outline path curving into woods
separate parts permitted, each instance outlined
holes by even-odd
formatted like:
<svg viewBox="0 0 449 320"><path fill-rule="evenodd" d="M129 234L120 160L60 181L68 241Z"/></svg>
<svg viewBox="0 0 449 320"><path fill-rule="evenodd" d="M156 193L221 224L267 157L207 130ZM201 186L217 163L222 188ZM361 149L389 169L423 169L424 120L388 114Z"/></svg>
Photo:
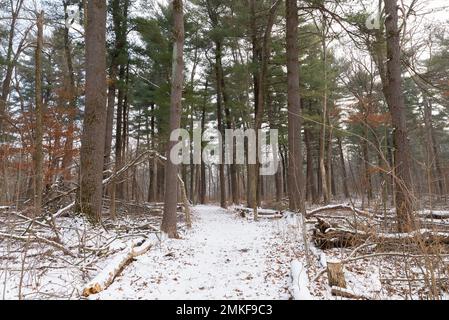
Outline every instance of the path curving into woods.
<svg viewBox="0 0 449 320"><path fill-rule="evenodd" d="M290 262L297 257L301 240L300 236L289 227L284 220L264 220L256 222L242 218L230 211L210 206L200 206L193 208L194 228L183 234L180 240L167 240L144 255L137 258L114 282L107 290L90 299L258 299L288 299L292 296L289 291L290 281Z"/></svg>

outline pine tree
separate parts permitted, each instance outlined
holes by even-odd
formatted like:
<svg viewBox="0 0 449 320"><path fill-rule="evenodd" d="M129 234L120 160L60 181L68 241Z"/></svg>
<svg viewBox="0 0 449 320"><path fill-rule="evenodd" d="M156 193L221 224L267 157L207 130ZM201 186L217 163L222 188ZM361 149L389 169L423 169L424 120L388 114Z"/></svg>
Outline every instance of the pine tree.
<svg viewBox="0 0 449 320"><path fill-rule="evenodd" d="M182 105L182 101L184 66L183 52L184 46L184 25L183 0L172 0L173 16L173 36L174 44L173 51L172 86L171 90L170 123L170 131L180 128ZM165 167L165 192L164 213L161 230L167 234L170 238L174 238L178 237L177 230L177 198L178 188L178 166L173 163L169 158L171 150L175 145L177 141L169 141L167 149L167 161Z"/></svg>
<svg viewBox="0 0 449 320"><path fill-rule="evenodd" d="M99 0L97 1L89 1L87 6L88 10L87 19L86 40L86 99L83 126L83 131L81 142L79 184L79 192L77 198L77 211L86 215L89 220L94 223L98 223L101 219L103 190L102 186L106 122L107 83L106 80L106 13L107 11L106 0Z"/></svg>

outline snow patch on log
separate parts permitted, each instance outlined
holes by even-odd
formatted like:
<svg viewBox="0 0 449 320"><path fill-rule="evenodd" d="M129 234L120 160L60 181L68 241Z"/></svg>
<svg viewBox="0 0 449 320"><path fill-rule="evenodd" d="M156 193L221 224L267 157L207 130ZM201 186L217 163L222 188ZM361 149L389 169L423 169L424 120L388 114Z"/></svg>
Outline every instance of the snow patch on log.
<svg viewBox="0 0 449 320"><path fill-rule="evenodd" d="M344 211L350 211L356 214L365 217L369 217L373 215L369 213L369 212L358 209L350 205L347 205L340 204L336 205L329 205L312 210L307 213L306 218L310 218L317 214L324 212L331 211L339 211L337 210Z"/></svg>
<svg viewBox="0 0 449 320"><path fill-rule="evenodd" d="M420 212L420 215L422 215L427 218L432 219L437 219L442 220L449 219L449 211L435 210L424 210Z"/></svg>
<svg viewBox="0 0 449 320"><path fill-rule="evenodd" d="M133 259L144 254L152 247L160 241L155 234L151 234L150 237L140 244L133 243L125 249L114 258L110 262L97 276L82 289L82 295L87 298L91 295L99 293L105 290L112 284L114 280Z"/></svg>
<svg viewBox="0 0 449 320"><path fill-rule="evenodd" d="M293 260L291 264L291 273L292 283L291 290L294 300L314 300L313 296L311 295L308 287L309 285L309 280L307 274L306 268L301 262L297 260Z"/></svg>
<svg viewBox="0 0 449 320"><path fill-rule="evenodd" d="M67 207L62 208L56 212L53 216L53 218L57 218L61 216L66 212L69 210L70 210L75 206L75 202L70 203Z"/></svg>
<svg viewBox="0 0 449 320"><path fill-rule="evenodd" d="M419 236L424 238L429 237L437 237L446 238L449 236L448 233L442 232L433 232L432 230L426 229L420 229L407 233L381 233L377 234L377 237L381 239L397 239L401 240L408 239L413 239Z"/></svg>

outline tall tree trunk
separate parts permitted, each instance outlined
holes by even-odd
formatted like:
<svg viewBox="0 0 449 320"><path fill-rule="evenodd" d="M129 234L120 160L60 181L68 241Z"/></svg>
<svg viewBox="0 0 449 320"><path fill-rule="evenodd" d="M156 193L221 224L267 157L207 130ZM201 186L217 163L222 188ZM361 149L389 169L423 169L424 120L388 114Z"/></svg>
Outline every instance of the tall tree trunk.
<svg viewBox="0 0 449 320"><path fill-rule="evenodd" d="M129 65L128 54L126 54L127 64L126 63L125 76L124 94L123 107L122 133L122 145L121 149L122 155L121 154L122 163L126 163L127 159L126 158L128 153L129 137L129 76ZM126 200L130 199L129 198L129 186L128 171L123 174L121 178L124 182L119 183L118 187L119 192L121 192L121 197Z"/></svg>
<svg viewBox="0 0 449 320"><path fill-rule="evenodd" d="M158 160L155 156L153 159L153 166L152 187L152 197L153 201L158 201L159 197L158 188L158 172L159 168L158 164ZM152 150L156 150L156 137L155 139L156 127L155 110L156 106L153 102L151 105L151 146Z"/></svg>
<svg viewBox="0 0 449 320"><path fill-rule="evenodd" d="M148 203L152 202L152 196L153 178L153 172L154 168L152 164L152 159L148 159L148 181L147 196L146 198ZM146 138L146 142L147 148L150 148L151 144L150 133L150 126L149 117L145 117L145 124Z"/></svg>
<svg viewBox="0 0 449 320"><path fill-rule="evenodd" d="M44 115L43 107L42 84L42 61L43 39L43 34L44 14L42 10L37 16L37 42L35 54L35 102L36 124L34 159L35 168L34 172L35 176L34 181L34 199L35 215L40 215L42 208L43 178L44 155L43 152L43 137L44 133L43 124L43 113Z"/></svg>
<svg viewBox="0 0 449 320"><path fill-rule="evenodd" d="M238 203L238 195L237 174L237 170L235 162L235 152L233 152L233 162L229 165L230 187L230 191L233 205ZM222 63L220 60L220 65L222 77L221 80L222 81L223 99L225 110L226 128L230 130L233 129L233 118L230 111L229 104L229 99L226 90L223 71ZM235 149L233 143L231 148Z"/></svg>
<svg viewBox="0 0 449 320"><path fill-rule="evenodd" d="M394 165L393 144L393 139L391 134L390 134L387 129L386 136L387 150L386 154L389 168L390 171L394 171ZM391 195L391 202L392 206L395 206L395 197L394 193L395 187L395 181L394 176L390 174L387 178L388 178L388 194Z"/></svg>
<svg viewBox="0 0 449 320"><path fill-rule="evenodd" d="M197 200L196 199L195 189L196 185L196 167L194 163L194 154L193 145L191 142L190 147L190 177L190 181L188 193L189 200L194 204L195 204ZM193 106L192 104L191 108L190 127L190 136L193 136L194 125L193 110Z"/></svg>
<svg viewBox="0 0 449 320"><path fill-rule="evenodd" d="M195 204L197 202L195 189L197 185L196 182L196 170L197 166L194 163L194 147L192 142L190 145L190 178L189 197L190 201ZM195 36L196 45L194 51L193 63L192 70L190 76L190 81L189 90L192 95L194 94L195 86L195 79L196 71L199 61L199 52L198 37L198 33ZM194 103L192 102L190 106L190 119L189 123L190 131L190 136L193 137L194 127L194 116L195 112Z"/></svg>
<svg viewBox="0 0 449 320"><path fill-rule="evenodd" d="M116 120L116 126L115 149L115 165L114 170L117 171L121 168L123 161L122 157L123 153L122 146L123 148L123 116L124 94L124 88L123 82L125 75L125 68L122 64L119 69L119 81L118 98ZM123 183L118 183L114 182L112 186L113 189L116 189L116 193L119 199L123 199ZM118 176L117 180L121 178Z"/></svg>
<svg viewBox="0 0 449 320"><path fill-rule="evenodd" d="M428 157L429 169L434 167L435 171L435 188L437 192L440 197L444 195L443 173L441 167L441 163L439 153L437 147L435 143L435 137L433 128L432 111L432 104L426 96L424 99L424 116L426 132L426 140Z"/></svg>
<svg viewBox="0 0 449 320"><path fill-rule="evenodd" d="M350 198L349 190L348 185L348 180L343 150L341 138L339 137L337 137L337 141L338 145L340 159L341 171L342 175L343 189L344 195L346 199Z"/></svg>
<svg viewBox="0 0 449 320"><path fill-rule="evenodd" d="M223 75L220 66L222 52L221 49L221 43L216 42L216 78L217 88L216 86L217 94L217 116L218 130L221 134L222 137L224 137L223 123L222 114L222 101L223 94L222 79ZM219 177L220 201L220 205L223 209L227 207L226 200L226 187L224 159L224 145L222 141L221 152L218 168L219 168Z"/></svg>
<svg viewBox="0 0 449 320"><path fill-rule="evenodd" d="M323 199L325 204L329 203L330 199L330 187L328 183L326 168L326 133L326 129L328 117L328 106L327 83L327 56L326 39L324 35L325 32L323 28L323 36L322 43L323 57L324 79L323 107L322 114L322 124L320 134L320 142L319 165L322 191Z"/></svg>
<svg viewBox="0 0 449 320"><path fill-rule="evenodd" d="M224 138L223 121L223 86L224 82L222 64L222 40L217 37L214 42L215 46L215 66L214 64L216 81L217 111L217 122L218 130ZM219 174L220 203L222 208L227 208L226 199L226 188L224 158L224 144L222 140L220 148L220 157L218 166ZM206 3L208 14L214 29L219 27L219 16L217 10L217 4L212 2L211 0L207 0Z"/></svg>
<svg viewBox="0 0 449 320"><path fill-rule="evenodd" d="M129 143L129 63L128 54L126 55L127 63L126 61L125 78L124 96L123 109L123 120L122 147L122 159L126 159Z"/></svg>
<svg viewBox="0 0 449 320"><path fill-rule="evenodd" d="M262 47L260 48L257 42L256 17L256 12L255 0L251 0L252 22L253 59L253 60L260 62L260 67L254 76L259 78L255 83L255 87L257 84L257 99L255 99L255 123L254 128L256 131L256 149L257 155L256 160L256 164L249 167L252 169L252 177L251 181L252 185L251 189L256 192L257 205L260 205L261 201L261 195L263 195L264 191L263 179L259 176L260 170L260 159L261 155L259 152L259 129L261 129L267 92L267 87L268 68L271 52L271 35L276 16L277 10L282 1L278 0L273 0L268 15L262 42Z"/></svg>
<svg viewBox="0 0 449 320"><path fill-rule="evenodd" d="M107 105L106 128L105 142L104 169L106 169L110 166L111 160L112 149L113 129L113 123L115 106L117 74L118 69L116 65L112 64L110 67L109 76L108 86Z"/></svg>
<svg viewBox="0 0 449 320"><path fill-rule="evenodd" d="M170 131L176 130L180 128L181 117L184 64L183 56L184 42L184 25L183 4L183 0L172 0L174 26L173 31L174 46L173 49L173 68L171 93L170 118ZM165 196L164 212L161 230L167 234L171 238L177 238L177 197L178 183L178 166L173 163L169 158L172 148L176 145L177 141L170 141L167 145L167 154L168 160L165 165Z"/></svg>
<svg viewBox="0 0 449 320"><path fill-rule="evenodd" d="M77 104L76 106L77 97L75 83L75 77L72 59L72 55L71 51L69 35L69 28L65 25L64 32L64 52L66 60L67 68L68 86L69 95L68 102L69 108L68 112L69 116L69 121L66 139L64 147L64 154L62 162L62 167L64 170L64 177L66 180L71 179L71 171L70 167L73 161L73 145L74 141L75 121L77 113ZM64 11L65 19L68 20L68 6L67 1L64 1Z"/></svg>
<svg viewBox="0 0 449 320"><path fill-rule="evenodd" d="M77 211L86 215L91 222L96 223L100 221L102 206L102 186L105 136L106 122L106 103L107 93L106 70L106 13L107 11L106 0L88 1L88 8L86 38L86 93L85 110L83 132L81 142L80 165L80 183L79 194L77 198Z"/></svg>
<svg viewBox="0 0 449 320"><path fill-rule="evenodd" d="M229 98L226 90L226 86L222 61L221 44L220 42L220 53L218 61L219 73L221 85L222 96L225 114L226 128L229 129L233 129L233 118L230 111L229 104ZM237 174L236 165L234 161L229 165L230 188L230 191L232 199L232 203L236 204L238 201L237 195L238 191L237 180ZM232 146L234 149L234 144ZM235 154L234 157L235 160Z"/></svg>
<svg viewBox="0 0 449 320"><path fill-rule="evenodd" d="M125 0L123 2L115 0L113 11L113 16L116 41L116 62L119 66L118 76L117 111L116 125L115 166L115 170L120 170L123 164L126 150L127 134L127 118L128 96L129 60L127 41L128 23L128 14L129 0ZM116 192L117 198L122 199L124 198L124 190L125 184L121 181L123 177L119 176L113 184L111 188L117 188Z"/></svg>
<svg viewBox="0 0 449 320"><path fill-rule="evenodd" d="M260 70L255 66L258 66L260 62L260 46L258 42L257 33L256 8L257 4L256 0L249 0L248 4L250 12L250 22L249 24L252 48L252 62L254 66L254 70L252 74L253 78L254 109L255 115L255 121L254 128L256 131L256 140L257 138L257 110L259 106L259 100L260 96L259 91L261 90L260 85L260 78L259 74ZM257 211L258 175L258 165L257 167L258 160L256 156L256 164L247 163L247 206L254 209L255 215L257 215Z"/></svg>
<svg viewBox="0 0 449 320"><path fill-rule="evenodd" d="M313 159L311 143L310 138L310 129L306 128L304 132L305 132L305 140L307 164L307 178L306 176L307 184L307 188L306 192L309 196L309 197L312 201L313 205L314 204L318 203L318 199L317 190L314 174L314 163Z"/></svg>
<svg viewBox="0 0 449 320"><path fill-rule="evenodd" d="M333 128L330 121L329 112L328 112L329 134L327 144L326 166L326 179L327 183L329 200L331 195L335 195L335 190L336 189L332 188L332 183L334 175L332 168L333 154L332 150L333 134Z"/></svg>
<svg viewBox="0 0 449 320"><path fill-rule="evenodd" d="M118 99L116 129L115 159L114 172L120 170L123 160L123 140L122 129L123 125L124 87L123 83L125 75L125 68L122 60L126 49L126 26L121 0L112 0L112 12L113 28L115 39L114 47L112 52L108 92L105 140L105 161L104 165L106 169L110 161L110 156L112 152L112 144L113 124L115 101L116 92L118 87ZM112 183L110 187L111 197L112 202L110 211L112 216L116 217L115 206L116 198L123 199L123 183L116 183L123 178L119 175ZM117 73L119 73L119 83L117 79Z"/></svg>
<svg viewBox="0 0 449 320"><path fill-rule="evenodd" d="M200 189L199 187L200 192L199 196L201 204L205 204L206 200L206 187L207 183L206 178L206 167L204 162L202 159L200 166L200 176L201 174L200 183ZM206 79L205 87L204 92L204 98L202 110L201 121L201 132L204 132L205 128L206 114L206 106L208 95L208 79ZM203 153L203 146L201 146L201 153Z"/></svg>
<svg viewBox="0 0 449 320"><path fill-rule="evenodd" d="M278 169L275 174L275 181L276 193L275 198L276 196L276 202L280 203L282 201L283 195L283 191L282 172L282 165L280 164Z"/></svg>
<svg viewBox="0 0 449 320"><path fill-rule="evenodd" d="M330 168L329 172L333 173L330 176L330 182L329 182L331 186L332 195L335 196L337 195L337 190L335 182L334 165L334 163L332 157L330 159Z"/></svg>
<svg viewBox="0 0 449 320"><path fill-rule="evenodd" d="M1 85L0 100L0 146L6 141L7 137L4 126L4 123L7 118L7 106L8 98L10 93L11 81L14 69L15 66L20 53L24 48L25 41L29 30L26 30L22 38L17 47L16 53L14 53L14 45L16 41L15 37L18 18L24 2L24 0L17 0L15 8L11 0L11 17L8 38L8 43L6 52L6 69L4 72L4 78ZM0 158L3 162L2 169L3 179L2 184L3 190L0 191L0 201L4 201L9 202L10 198L7 173L7 155L0 149Z"/></svg>
<svg viewBox="0 0 449 320"><path fill-rule="evenodd" d="M410 152L406 122L405 104L403 95L402 84L401 62L400 33L398 27L398 11L397 0L384 0L386 17L385 24L386 29L387 55L387 83L383 83L383 89L392 118L395 154L394 155L394 164L396 180L395 187L396 208L398 227L398 232L408 232L414 228L413 205L412 200Z"/></svg>
<svg viewBox="0 0 449 320"><path fill-rule="evenodd" d="M222 57L222 49L220 41L216 41L215 44L216 51L215 62L216 82L217 100L217 116L218 130L224 138L223 122L222 115L223 109L222 105L223 101L223 94L222 79L223 75L220 66L221 61ZM222 208L227 208L226 199L226 185L224 167L223 142L220 148L221 148L221 154L218 167L219 173L220 204Z"/></svg>
<svg viewBox="0 0 449 320"><path fill-rule="evenodd" d="M287 173L288 167L287 152L285 146L280 150L280 155L282 163L282 176L283 188L283 192L284 194L288 194L288 177Z"/></svg>
<svg viewBox="0 0 449 320"><path fill-rule="evenodd" d="M372 188L372 183L370 171L370 160L368 146L368 127L369 126L365 125L364 130L364 136L361 140L362 151L363 165L364 186L365 188L368 202L368 206L373 197ZM365 123L367 123L366 120L365 118Z"/></svg>
<svg viewBox="0 0 449 320"><path fill-rule="evenodd" d="M282 173L281 164L279 164L274 177L275 191L275 198L276 202L280 203L282 200L283 195L282 178ZM268 116L268 121L269 127L273 129L277 126L273 119L275 119L275 115L277 110L278 109L274 107L273 98L271 90L267 90L267 94ZM278 154L280 150L275 150Z"/></svg>
<svg viewBox="0 0 449 320"><path fill-rule="evenodd" d="M14 57L14 47L16 30L18 17L23 5L24 0L19 0L16 4L15 8L11 7L11 15L10 26L8 36L8 41L6 57L6 62L7 64L4 78L2 84L1 88L0 105L0 143L4 141L5 138L3 125L6 117L6 107L10 90L11 81L13 73L16 57ZM22 43L18 46L21 47Z"/></svg>
<svg viewBox="0 0 449 320"><path fill-rule="evenodd" d="M302 170L303 162L301 135L301 119L300 115L301 111L300 105L299 84L299 59L298 30L299 19L298 16L298 5L296 0L286 0L287 32L287 63L288 105L288 151L289 173L288 178L289 208L293 211L299 211L304 214L305 212L305 197L303 185L303 174Z"/></svg>
<svg viewBox="0 0 449 320"><path fill-rule="evenodd" d="M109 71L108 87L107 106L106 134L105 139L105 162L104 160L105 169L107 169L111 159L110 159L112 151L113 125L115 102L117 86L117 76L120 56L121 36L121 23L120 0L112 0L111 7L112 5L112 12L113 30L115 38L114 41L114 47L111 54L111 61Z"/></svg>

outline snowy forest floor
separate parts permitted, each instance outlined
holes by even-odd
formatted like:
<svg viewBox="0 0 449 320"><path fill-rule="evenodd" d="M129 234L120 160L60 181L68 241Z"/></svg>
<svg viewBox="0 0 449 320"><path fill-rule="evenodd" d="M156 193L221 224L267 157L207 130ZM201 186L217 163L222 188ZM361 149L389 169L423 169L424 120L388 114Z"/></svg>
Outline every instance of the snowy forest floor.
<svg viewBox="0 0 449 320"><path fill-rule="evenodd" d="M82 217L71 214L51 220L29 218L10 208L0 208L0 299L82 299L83 289L94 280L109 273L110 267L127 254L132 246L146 240L151 243L149 251L132 259L104 291L88 296L92 300L125 299L173 299L177 300L194 299L346 299L332 295L326 272L327 263L334 260L344 261L344 275L348 290L359 299L449 299L449 250L446 244L424 246L417 252L414 243L407 242L388 248L385 244L374 242L369 238L357 247L320 249L313 237L319 215L307 219L306 224L310 255L307 265L302 234L296 214L265 209L259 220L254 221L251 211L237 206L225 210L215 206L192 206L193 228L185 229L184 213L179 213L179 239L162 239L158 229L162 216L157 204L143 204L139 206L133 205L114 221L106 216L101 226L92 226ZM368 225L373 229L386 223L388 230L394 218L394 212L387 213L385 220L378 220L377 215L371 213L369 218L342 211L339 205L322 208L333 209L324 216L328 221L342 225L344 221L360 228ZM436 221L429 221L427 210L418 214L422 223L431 223L435 231L449 233L449 211L433 211Z"/></svg>
<svg viewBox="0 0 449 320"><path fill-rule="evenodd" d="M193 209L194 228L183 233L180 240L167 240L135 260L114 282L108 289L90 298L93 299L290 299L290 264L293 259L301 259L301 239L297 229L283 220L263 219L255 223L251 218L243 219L230 211L210 206L198 206Z"/></svg>

